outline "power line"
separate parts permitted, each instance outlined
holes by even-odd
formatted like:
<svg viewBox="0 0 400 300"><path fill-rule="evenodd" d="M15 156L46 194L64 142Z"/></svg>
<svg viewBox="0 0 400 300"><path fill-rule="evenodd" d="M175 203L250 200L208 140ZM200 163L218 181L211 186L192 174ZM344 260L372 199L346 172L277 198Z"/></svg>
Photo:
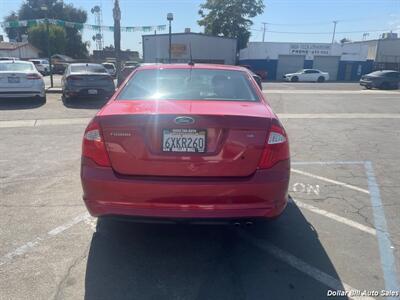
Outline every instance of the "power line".
<svg viewBox="0 0 400 300"><path fill-rule="evenodd" d="M284 31L280 31L266 30L266 32L274 33L287 34L307 34L326 35L330 35L333 33L331 32L300 32ZM349 31L337 32L334 34L343 34L356 33L375 32L395 31L398 29L375 29L373 30L367 30L353 31ZM263 31L263 29L249 29L252 31Z"/></svg>

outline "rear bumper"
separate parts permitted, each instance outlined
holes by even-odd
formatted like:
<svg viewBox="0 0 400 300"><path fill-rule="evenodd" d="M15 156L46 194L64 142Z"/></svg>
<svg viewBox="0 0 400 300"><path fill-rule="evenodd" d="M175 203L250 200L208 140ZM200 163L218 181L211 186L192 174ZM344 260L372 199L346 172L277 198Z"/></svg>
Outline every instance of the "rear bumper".
<svg viewBox="0 0 400 300"><path fill-rule="evenodd" d="M0 89L0 98L18 98L37 97L45 97L45 91L44 89L40 90L19 91L5 91Z"/></svg>
<svg viewBox="0 0 400 300"><path fill-rule="evenodd" d="M252 176L244 178L224 178L206 179L145 177L141 176L122 176L115 174L111 168L100 167L88 159L82 158L81 176L83 191L83 199L92 216L129 216L154 218L209 219L272 218L279 216L285 208L287 203L290 171L290 164L289 160L281 162L267 170L258 170Z"/></svg>
<svg viewBox="0 0 400 300"><path fill-rule="evenodd" d="M65 94L72 97L93 97L106 96L111 97L114 93L115 92L115 88L111 87L110 88L100 87L69 87L64 90ZM89 90L97 90L97 94L89 94Z"/></svg>

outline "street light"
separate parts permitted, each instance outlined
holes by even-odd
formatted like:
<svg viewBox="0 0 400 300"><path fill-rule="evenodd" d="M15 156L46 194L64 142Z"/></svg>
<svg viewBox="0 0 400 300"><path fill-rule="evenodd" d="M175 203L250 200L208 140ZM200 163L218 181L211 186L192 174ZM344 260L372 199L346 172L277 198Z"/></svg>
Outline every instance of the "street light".
<svg viewBox="0 0 400 300"><path fill-rule="evenodd" d="M51 88L53 88L53 74L52 69L51 54L50 47L49 30L49 26L48 11L48 7L44 5L40 7L40 10L45 12L46 33L47 48L47 52L49 63L50 78Z"/></svg>
<svg viewBox="0 0 400 300"><path fill-rule="evenodd" d="M171 31L171 23L173 19L173 15L172 13L168 13L167 15L167 19L169 22L169 63L171 63L171 40L172 36Z"/></svg>

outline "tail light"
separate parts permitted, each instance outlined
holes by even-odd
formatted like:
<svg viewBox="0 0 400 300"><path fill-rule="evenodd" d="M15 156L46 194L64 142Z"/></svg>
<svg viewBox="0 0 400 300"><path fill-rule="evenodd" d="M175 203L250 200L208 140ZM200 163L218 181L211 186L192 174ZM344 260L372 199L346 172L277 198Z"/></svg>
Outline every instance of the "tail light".
<svg viewBox="0 0 400 300"><path fill-rule="evenodd" d="M26 79L31 80L37 80L42 79L42 76L40 74L36 73L31 73L33 74L28 74L26 75Z"/></svg>
<svg viewBox="0 0 400 300"><path fill-rule="evenodd" d="M259 169L265 169L270 168L280 161L286 160L290 158L289 145L287 135L284 129L280 123L277 121L272 123L271 127L261 159L259 165Z"/></svg>
<svg viewBox="0 0 400 300"><path fill-rule="evenodd" d="M107 167L111 166L102 134L100 125L96 119L93 119L89 124L86 129L84 135L82 147L82 156L86 157L93 160L97 164L101 166Z"/></svg>

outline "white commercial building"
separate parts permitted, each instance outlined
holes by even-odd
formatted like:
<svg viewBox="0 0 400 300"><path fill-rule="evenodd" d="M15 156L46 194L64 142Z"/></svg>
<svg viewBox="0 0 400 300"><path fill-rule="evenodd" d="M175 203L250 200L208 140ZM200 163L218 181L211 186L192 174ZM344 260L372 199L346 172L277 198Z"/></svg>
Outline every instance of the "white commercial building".
<svg viewBox="0 0 400 300"><path fill-rule="evenodd" d="M199 33L186 32L188 33L176 33L172 34L171 43L171 62L176 63L185 63L189 61L191 55L194 62L203 63L232 64L236 63L237 40L235 39L215 36L211 36ZM157 34L153 35L142 35L143 57L143 61L146 63L166 63L169 59L169 34Z"/></svg>
<svg viewBox="0 0 400 300"><path fill-rule="evenodd" d="M370 70L372 64L367 61L368 55L368 47L362 44L348 43L341 44L335 43L307 43L285 42L250 42L247 48L240 50L240 64L244 65L248 65L255 71L268 79L279 80L287 73L292 73L304 68L314 68L329 73L332 80L354 80Z"/></svg>

